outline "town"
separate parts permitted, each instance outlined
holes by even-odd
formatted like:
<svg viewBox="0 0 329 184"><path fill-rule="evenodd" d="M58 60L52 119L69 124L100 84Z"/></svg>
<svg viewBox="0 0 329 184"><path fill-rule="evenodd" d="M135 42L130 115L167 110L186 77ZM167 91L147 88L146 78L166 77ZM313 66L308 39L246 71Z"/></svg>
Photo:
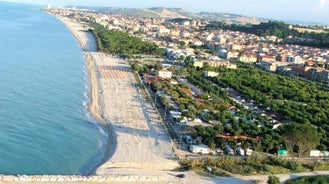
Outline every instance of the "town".
<svg viewBox="0 0 329 184"><path fill-rule="evenodd" d="M177 147L178 156L188 158L199 158L203 155L230 155L249 156L256 152L268 155L326 158L328 155L329 140L326 135L329 131L327 105L329 98L327 94L329 79L329 50L325 49L291 44L287 44L283 39L275 36L263 36L237 31L219 29L211 30L205 28L210 24L209 20L150 18L100 13L88 10L81 10L74 8L58 8L52 9L47 5L46 11L74 19L85 25L85 31L91 30L97 36L102 36L104 30L127 33L130 37L137 37L144 42L153 43L163 50L163 54L133 53L111 53L127 59L135 71L146 98L161 115L165 128ZM103 40L99 38L101 45L105 45ZM91 28L91 24L98 25Z"/></svg>

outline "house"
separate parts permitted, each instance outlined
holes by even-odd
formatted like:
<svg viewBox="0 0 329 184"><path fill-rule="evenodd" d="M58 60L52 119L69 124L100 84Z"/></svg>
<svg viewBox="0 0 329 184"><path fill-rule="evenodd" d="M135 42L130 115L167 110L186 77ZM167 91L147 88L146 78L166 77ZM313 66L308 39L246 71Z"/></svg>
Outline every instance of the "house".
<svg viewBox="0 0 329 184"><path fill-rule="evenodd" d="M172 72L166 69L162 69L158 71L158 77L166 79L171 79L172 77Z"/></svg>
<svg viewBox="0 0 329 184"><path fill-rule="evenodd" d="M157 28L157 35L160 36L168 36L170 33L170 29L165 28L167 27L161 26Z"/></svg>
<svg viewBox="0 0 329 184"><path fill-rule="evenodd" d="M191 145L189 146L189 150L193 153L209 154L211 151L209 147L205 145L201 144L199 145Z"/></svg>
<svg viewBox="0 0 329 184"><path fill-rule="evenodd" d="M234 155L234 150L230 147L231 146L227 144L225 147L225 152L229 155Z"/></svg>
<svg viewBox="0 0 329 184"><path fill-rule="evenodd" d="M223 67L231 69L236 69L237 67L237 65L229 62L230 61L213 61L207 60L204 60L200 61L194 61L194 62L193 66L196 67L202 68L203 66L207 66L214 67L214 68L223 66Z"/></svg>
<svg viewBox="0 0 329 184"><path fill-rule="evenodd" d="M275 62L267 61L261 61L260 63L260 67L267 71L273 71L271 72L276 71L277 66L273 63Z"/></svg>
<svg viewBox="0 0 329 184"><path fill-rule="evenodd" d="M233 45L232 43L231 50L238 51L242 50L244 46L242 45L244 44L238 43L234 43Z"/></svg>
<svg viewBox="0 0 329 184"><path fill-rule="evenodd" d="M248 148L247 149L245 154L245 152L244 148L243 150L240 146L236 148L236 153L239 155L244 156L245 155L250 156L253 152L253 150Z"/></svg>
<svg viewBox="0 0 329 184"><path fill-rule="evenodd" d="M276 58L272 56L264 55L265 56L261 56L261 61L270 62L275 62L276 60Z"/></svg>
<svg viewBox="0 0 329 184"><path fill-rule="evenodd" d="M277 155L280 156L288 156L288 151L284 149L280 149L279 151L278 149Z"/></svg>
<svg viewBox="0 0 329 184"><path fill-rule="evenodd" d="M241 54L239 58L238 57L239 61L246 63L253 63L257 62L257 57L253 54L248 53L245 53Z"/></svg>
<svg viewBox="0 0 329 184"><path fill-rule="evenodd" d="M238 58L239 52L235 51L229 51L228 53L227 51L226 59L234 59Z"/></svg>
<svg viewBox="0 0 329 184"><path fill-rule="evenodd" d="M310 157L319 157L322 156L320 157L329 156L329 152L327 151L313 150L311 150L310 153Z"/></svg>
<svg viewBox="0 0 329 184"><path fill-rule="evenodd" d="M217 72L209 71L205 71L204 74L205 77L215 77L219 75L219 73Z"/></svg>
<svg viewBox="0 0 329 184"><path fill-rule="evenodd" d="M204 62L202 61L194 61L193 66L197 68L197 67L202 68L204 66Z"/></svg>
<svg viewBox="0 0 329 184"><path fill-rule="evenodd" d="M304 63L300 56L298 56L286 55L285 61L289 63L296 64L303 64Z"/></svg>
<svg viewBox="0 0 329 184"><path fill-rule="evenodd" d="M181 29L179 36L185 38L186 38L190 37L190 33L188 31L182 30Z"/></svg>
<svg viewBox="0 0 329 184"><path fill-rule="evenodd" d="M310 157L319 157L321 155L321 151L319 150L311 150L310 153Z"/></svg>

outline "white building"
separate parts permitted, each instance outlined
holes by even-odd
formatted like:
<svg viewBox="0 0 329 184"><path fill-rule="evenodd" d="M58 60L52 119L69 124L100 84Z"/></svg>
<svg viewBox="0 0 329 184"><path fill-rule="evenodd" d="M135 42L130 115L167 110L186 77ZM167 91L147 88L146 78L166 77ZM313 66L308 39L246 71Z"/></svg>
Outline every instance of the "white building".
<svg viewBox="0 0 329 184"><path fill-rule="evenodd" d="M248 148L247 149L245 154L245 152L244 148L243 150L240 146L236 148L236 153L239 155L244 156L245 155L250 156L253 152L253 150Z"/></svg>
<svg viewBox="0 0 329 184"><path fill-rule="evenodd" d="M172 77L172 72L166 69L162 69L158 71L158 76L161 78L167 79L171 79Z"/></svg>
<svg viewBox="0 0 329 184"><path fill-rule="evenodd" d="M46 10L50 10L51 9L51 5L50 4L46 4L44 9Z"/></svg>
<svg viewBox="0 0 329 184"><path fill-rule="evenodd" d="M205 71L204 74L205 77L215 77L219 75L219 73L217 72L209 71Z"/></svg>
<svg viewBox="0 0 329 184"><path fill-rule="evenodd" d="M170 34L170 29L168 29L162 26L163 27L159 27L158 26L157 31L158 36L165 36Z"/></svg>
<svg viewBox="0 0 329 184"><path fill-rule="evenodd" d="M303 64L304 63L300 56L295 56L287 55L285 61L289 63L298 64Z"/></svg>
<svg viewBox="0 0 329 184"><path fill-rule="evenodd" d="M329 156L329 152L327 151L313 150L311 150L310 153L310 157L318 157L323 156L321 157L327 156L325 157Z"/></svg>
<svg viewBox="0 0 329 184"><path fill-rule="evenodd" d="M189 150L193 153L209 154L211 152L209 147L205 145L201 144L199 145L191 145L189 146Z"/></svg>

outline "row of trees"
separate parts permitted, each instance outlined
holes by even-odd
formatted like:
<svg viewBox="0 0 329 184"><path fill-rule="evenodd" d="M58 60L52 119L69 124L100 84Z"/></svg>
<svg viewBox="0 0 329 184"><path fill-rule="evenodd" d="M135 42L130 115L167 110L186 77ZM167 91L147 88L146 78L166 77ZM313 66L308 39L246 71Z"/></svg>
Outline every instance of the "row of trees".
<svg viewBox="0 0 329 184"><path fill-rule="evenodd" d="M164 51L155 44L150 42L144 41L137 37L131 36L124 32L108 30L101 26L97 24L95 24L91 30L91 31L94 35L96 38L97 42L98 50L102 52L120 55L143 54L153 55L157 55L161 56L164 55Z"/></svg>

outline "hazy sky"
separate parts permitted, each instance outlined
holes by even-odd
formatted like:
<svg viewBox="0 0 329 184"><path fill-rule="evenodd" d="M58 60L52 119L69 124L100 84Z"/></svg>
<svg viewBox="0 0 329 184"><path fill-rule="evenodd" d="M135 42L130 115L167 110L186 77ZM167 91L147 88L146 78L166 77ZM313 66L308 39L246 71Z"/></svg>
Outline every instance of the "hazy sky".
<svg viewBox="0 0 329 184"><path fill-rule="evenodd" d="M183 8L195 12L206 11L210 12L233 13L252 16L271 18L278 20L289 20L315 22L325 23L329 24L329 0L4 0L11 2L18 2L38 4L44 4L48 3L54 6L59 6L72 5L79 6L77 5L98 6L119 7L138 8L161 7L172 7Z"/></svg>

